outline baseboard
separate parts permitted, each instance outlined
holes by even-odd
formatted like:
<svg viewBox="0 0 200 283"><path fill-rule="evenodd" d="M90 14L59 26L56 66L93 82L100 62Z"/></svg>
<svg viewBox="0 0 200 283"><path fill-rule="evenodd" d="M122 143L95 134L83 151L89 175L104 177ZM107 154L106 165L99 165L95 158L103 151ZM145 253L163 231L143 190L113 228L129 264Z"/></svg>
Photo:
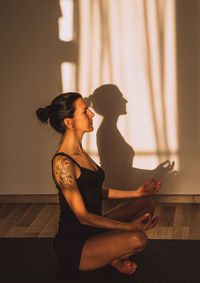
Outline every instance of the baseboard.
<svg viewBox="0 0 200 283"><path fill-rule="evenodd" d="M40 194L28 195L22 194L20 195L0 195L0 203L59 203L58 196L59 195L53 194Z"/></svg>
<svg viewBox="0 0 200 283"><path fill-rule="evenodd" d="M0 195L0 203L55 203L55 204L59 202L58 197L56 194L39 194L35 195ZM160 195L158 194L153 196L154 201L157 203L200 203L200 195Z"/></svg>
<svg viewBox="0 0 200 283"><path fill-rule="evenodd" d="M153 198L156 203L200 203L200 195L154 195Z"/></svg>

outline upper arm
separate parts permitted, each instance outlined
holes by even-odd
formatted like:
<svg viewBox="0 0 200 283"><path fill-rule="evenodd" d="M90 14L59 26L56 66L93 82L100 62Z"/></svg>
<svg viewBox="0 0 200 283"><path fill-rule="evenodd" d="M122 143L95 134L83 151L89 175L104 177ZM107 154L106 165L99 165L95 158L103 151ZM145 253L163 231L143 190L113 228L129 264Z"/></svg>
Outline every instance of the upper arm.
<svg viewBox="0 0 200 283"><path fill-rule="evenodd" d="M80 193L76 180L75 166L71 160L67 157L65 156L61 156L54 161L54 166L53 168L55 180L59 186L66 200L73 211L79 220L85 215L87 211L85 206L84 201Z"/></svg>

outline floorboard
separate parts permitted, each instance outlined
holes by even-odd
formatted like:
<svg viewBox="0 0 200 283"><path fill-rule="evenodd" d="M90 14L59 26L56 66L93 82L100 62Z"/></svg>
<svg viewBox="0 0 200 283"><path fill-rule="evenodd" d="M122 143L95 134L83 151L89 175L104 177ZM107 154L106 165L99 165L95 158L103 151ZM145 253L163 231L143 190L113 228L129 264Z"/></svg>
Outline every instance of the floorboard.
<svg viewBox="0 0 200 283"><path fill-rule="evenodd" d="M0 237L7 238L24 237L53 238L58 228L59 212L59 205L54 203L53 204L47 203L37 203L33 204L23 203L16 203L12 204L0 204ZM193 240L200 240L200 204L181 204L179 203L175 204L157 203L155 209L155 214L160 217L158 225L154 229L147 231L148 237L151 239L170 239Z"/></svg>

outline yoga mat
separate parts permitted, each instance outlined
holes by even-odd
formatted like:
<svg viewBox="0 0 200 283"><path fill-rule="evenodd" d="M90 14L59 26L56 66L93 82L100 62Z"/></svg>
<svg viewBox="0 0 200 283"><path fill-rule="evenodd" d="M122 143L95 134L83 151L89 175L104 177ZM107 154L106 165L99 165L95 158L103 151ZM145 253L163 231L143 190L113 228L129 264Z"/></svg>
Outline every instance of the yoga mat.
<svg viewBox="0 0 200 283"><path fill-rule="evenodd" d="M182 240L149 240L148 244L143 252L132 257L132 259L137 263L138 267L137 271L131 276L121 274L109 265L100 269L93 271L86 271L75 274L70 274L66 272L64 267L59 264L53 250L52 242L53 238L0 238L0 282L7 283L22 282L33 283L55 282L53 283L74 282L121 282L144 283L172 283L170 282L200 283L200 241Z"/></svg>

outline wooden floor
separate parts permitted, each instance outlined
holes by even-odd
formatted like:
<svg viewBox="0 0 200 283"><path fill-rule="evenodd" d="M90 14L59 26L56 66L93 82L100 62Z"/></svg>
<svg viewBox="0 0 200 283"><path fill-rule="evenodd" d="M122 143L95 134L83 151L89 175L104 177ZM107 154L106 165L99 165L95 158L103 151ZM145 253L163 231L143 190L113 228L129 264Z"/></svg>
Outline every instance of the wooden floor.
<svg viewBox="0 0 200 283"><path fill-rule="evenodd" d="M34 238L43 237L53 237L57 231L59 215L59 209L58 204L9 204L0 204L0 237L30 237ZM200 204L168 204L157 204L155 214L160 216L160 221L156 228L147 231L149 238L156 239L179 239L200 240Z"/></svg>

